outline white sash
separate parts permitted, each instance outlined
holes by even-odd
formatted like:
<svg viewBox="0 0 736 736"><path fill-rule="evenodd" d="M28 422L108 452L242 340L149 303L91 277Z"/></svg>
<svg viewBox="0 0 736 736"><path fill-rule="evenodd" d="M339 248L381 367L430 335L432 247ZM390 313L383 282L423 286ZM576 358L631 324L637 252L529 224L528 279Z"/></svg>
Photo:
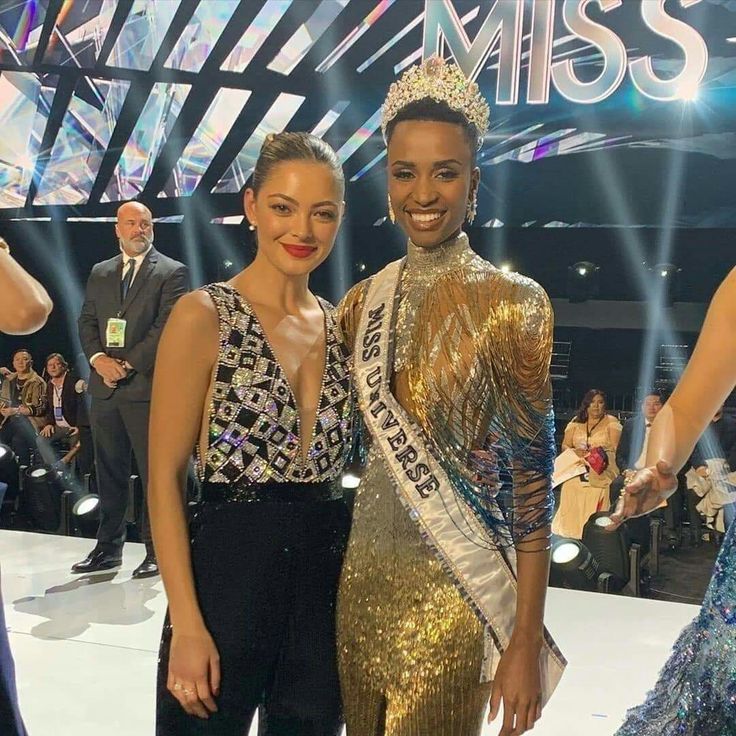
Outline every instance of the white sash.
<svg viewBox="0 0 736 736"><path fill-rule="evenodd" d="M395 482L396 492L426 542L485 627L485 653L480 681L492 680L501 654L507 647L513 630L516 608L515 554L513 549L500 548L470 509L455 493L451 481L429 449L421 429L409 417L390 391L390 379L392 367L392 335L397 301L396 297L403 261L395 261L375 276L368 291L356 337L354 357L357 388L365 422ZM566 662L545 629L545 640L540 657L543 697L545 704L561 678Z"/></svg>

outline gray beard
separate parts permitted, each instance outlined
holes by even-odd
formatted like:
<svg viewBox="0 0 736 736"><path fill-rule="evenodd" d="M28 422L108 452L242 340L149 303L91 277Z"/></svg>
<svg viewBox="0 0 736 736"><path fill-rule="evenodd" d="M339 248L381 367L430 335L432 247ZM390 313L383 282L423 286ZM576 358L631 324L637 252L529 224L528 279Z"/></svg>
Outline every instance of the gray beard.
<svg viewBox="0 0 736 736"><path fill-rule="evenodd" d="M136 256L141 254L147 250L153 243L153 237L149 238L146 238L145 242L139 249L139 245L138 241L119 239L119 246L126 252L133 252ZM134 246L136 247L126 247L130 245Z"/></svg>

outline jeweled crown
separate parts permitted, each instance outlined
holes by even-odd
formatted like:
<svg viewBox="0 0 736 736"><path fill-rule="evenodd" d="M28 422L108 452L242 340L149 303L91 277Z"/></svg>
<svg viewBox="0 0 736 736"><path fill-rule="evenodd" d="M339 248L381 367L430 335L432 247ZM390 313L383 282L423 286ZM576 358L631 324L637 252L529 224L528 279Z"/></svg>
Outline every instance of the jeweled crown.
<svg viewBox="0 0 736 736"><path fill-rule="evenodd" d="M489 127L490 110L476 83L468 80L458 66L447 62L439 56L432 56L419 65L413 66L403 74L399 81L392 83L382 108L382 119L381 124L384 140L386 140L386 128L390 121L408 104L427 98L446 103L452 109L463 115L478 130L479 148Z"/></svg>

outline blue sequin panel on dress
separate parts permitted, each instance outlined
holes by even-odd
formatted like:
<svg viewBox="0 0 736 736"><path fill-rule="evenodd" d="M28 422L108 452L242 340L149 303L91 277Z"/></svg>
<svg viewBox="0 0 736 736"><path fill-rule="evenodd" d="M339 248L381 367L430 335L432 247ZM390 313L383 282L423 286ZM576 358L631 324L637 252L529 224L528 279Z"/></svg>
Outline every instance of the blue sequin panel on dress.
<svg viewBox="0 0 736 736"><path fill-rule="evenodd" d="M732 523L719 553L711 580L699 615L682 633L676 642L671 656L661 672L657 683L642 705L629 711L624 725L616 732L616 736L736 736L736 523Z"/></svg>

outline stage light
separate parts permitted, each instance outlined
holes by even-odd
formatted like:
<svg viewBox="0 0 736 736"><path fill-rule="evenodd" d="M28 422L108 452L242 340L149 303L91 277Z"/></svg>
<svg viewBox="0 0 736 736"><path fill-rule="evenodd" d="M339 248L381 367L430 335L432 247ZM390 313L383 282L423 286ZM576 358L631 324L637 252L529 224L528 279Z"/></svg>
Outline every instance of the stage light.
<svg viewBox="0 0 736 736"><path fill-rule="evenodd" d="M8 483L12 480L17 481L18 468L17 459L14 453L10 447L0 443L0 480Z"/></svg>
<svg viewBox="0 0 736 736"><path fill-rule="evenodd" d="M342 488L348 490L354 490L358 488L361 480L359 476L351 472L347 472L343 474L341 481Z"/></svg>
<svg viewBox="0 0 736 736"><path fill-rule="evenodd" d="M583 542L596 560L599 570L599 590L606 592L621 591L629 582L636 583L639 577L639 546L631 544L627 528L624 524L612 532L607 529L613 524L607 512L598 512L590 517L583 529Z"/></svg>
<svg viewBox="0 0 736 736"><path fill-rule="evenodd" d="M598 565L590 550L579 540L560 538L552 546L550 577L550 583L555 586L578 590L593 591L597 590L598 580Z"/></svg>
<svg viewBox="0 0 736 736"><path fill-rule="evenodd" d="M26 469L21 498L23 508L27 513L35 527L41 531L52 532L58 530L61 520L61 505L60 501L62 490L57 478L47 467L37 466Z"/></svg>
<svg viewBox="0 0 736 736"><path fill-rule="evenodd" d="M659 283L654 287L660 289L660 303L670 306L678 299L679 273L682 270L672 263L658 263L649 271Z"/></svg>
<svg viewBox="0 0 736 736"><path fill-rule="evenodd" d="M575 303L580 303L596 297L599 291L599 274L600 270L599 266L594 263L587 261L581 261L574 264L568 268L567 289L567 293L569 301Z"/></svg>
<svg viewBox="0 0 736 736"><path fill-rule="evenodd" d="M353 456L344 469L341 479L341 485L344 491L348 492L349 503L354 496L356 490L360 485L364 468L361 460L360 453L354 449Z"/></svg>
<svg viewBox="0 0 736 736"><path fill-rule="evenodd" d="M72 508L72 515L74 524L81 535L87 537L92 537L96 534L99 522L99 507L100 501L98 496L94 494L87 494L78 499Z"/></svg>

